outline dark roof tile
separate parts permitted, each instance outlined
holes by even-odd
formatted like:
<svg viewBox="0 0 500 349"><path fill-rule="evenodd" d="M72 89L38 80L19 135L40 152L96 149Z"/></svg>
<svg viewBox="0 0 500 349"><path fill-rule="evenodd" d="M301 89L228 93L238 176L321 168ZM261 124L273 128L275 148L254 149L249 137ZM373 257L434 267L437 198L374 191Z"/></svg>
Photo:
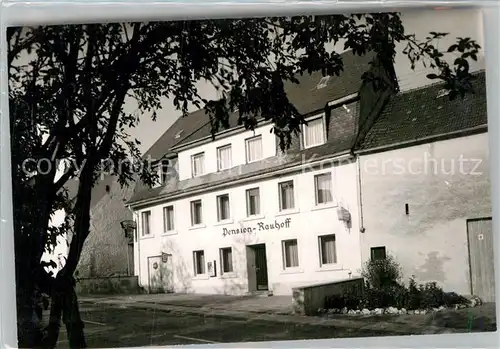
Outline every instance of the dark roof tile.
<svg viewBox="0 0 500 349"><path fill-rule="evenodd" d="M410 141L416 141L423 138L437 136L456 131L461 131L478 126L485 125L487 121L486 104L486 93L485 72L477 72L473 85L476 93L466 95L463 99L459 97L450 102L448 95L437 98L438 94L442 89L443 83L437 83L395 95L387 104L383 112L376 121L357 150L366 150L393 145Z"/></svg>

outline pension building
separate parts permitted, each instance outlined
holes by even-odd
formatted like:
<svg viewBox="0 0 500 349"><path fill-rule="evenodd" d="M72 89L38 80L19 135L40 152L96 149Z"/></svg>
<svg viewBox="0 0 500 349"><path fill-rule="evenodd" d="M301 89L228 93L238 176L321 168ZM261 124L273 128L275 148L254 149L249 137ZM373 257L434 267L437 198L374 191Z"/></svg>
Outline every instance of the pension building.
<svg viewBox="0 0 500 349"><path fill-rule="evenodd" d="M230 115L230 128L211 137L209 119L203 110L178 119L150 149L146 155L158 166L161 182L155 189L138 185L129 204L134 211L137 224L134 252L135 273L139 276L139 283L150 292L186 292L232 294L244 294L263 291L275 294L292 294L292 288L306 283L342 280L356 275L361 267L358 186L359 169L351 150L362 130L359 126L362 84L361 75L370 69L371 54L360 57L348 52L344 54L344 72L338 77L324 77L319 73L300 77L300 84L286 87L289 98L308 121L299 135L294 137L290 149L282 153L270 122L261 121L252 132L237 125L238 113ZM368 99L375 104L382 96L377 96Z"/></svg>

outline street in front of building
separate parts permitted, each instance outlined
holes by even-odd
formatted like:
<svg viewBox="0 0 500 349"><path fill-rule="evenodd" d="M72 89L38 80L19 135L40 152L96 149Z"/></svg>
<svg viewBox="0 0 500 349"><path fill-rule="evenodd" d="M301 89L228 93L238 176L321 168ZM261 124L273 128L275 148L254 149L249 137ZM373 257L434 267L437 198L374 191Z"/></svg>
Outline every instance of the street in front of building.
<svg viewBox="0 0 500 349"><path fill-rule="evenodd" d="M154 303L147 303L143 297L116 296L108 298L104 297L83 300L81 307L82 317L85 323L88 346L96 348L165 345L211 344L220 343L339 338L423 334L495 331L495 308L493 304L487 304L471 309L452 310L438 313L422 315L394 316L389 315L358 317L333 316L329 319L315 317L311 319L301 316L253 313L249 311L235 311L231 313L218 310L216 314L208 309L199 310L203 307L196 307L196 299L171 302L171 306ZM61 331L58 348L64 348L68 345L65 331Z"/></svg>

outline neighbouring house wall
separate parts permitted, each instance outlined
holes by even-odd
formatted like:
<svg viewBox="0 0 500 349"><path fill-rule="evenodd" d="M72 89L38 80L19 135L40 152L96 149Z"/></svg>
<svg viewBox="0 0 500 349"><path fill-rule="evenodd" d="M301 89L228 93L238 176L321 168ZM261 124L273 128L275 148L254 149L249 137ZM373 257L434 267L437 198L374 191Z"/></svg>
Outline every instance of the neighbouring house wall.
<svg viewBox="0 0 500 349"><path fill-rule="evenodd" d="M488 145L488 133L482 134L442 141L385 152L361 156L360 162L363 216L365 231L361 236L363 261L370 260L370 247L386 246L387 252L393 254L402 266L405 278L415 275L418 282L437 281L448 291L467 294L471 292L466 219L491 217L491 202ZM460 157L465 159L461 170ZM408 204L409 214L405 212L405 204Z"/></svg>
<svg viewBox="0 0 500 349"><path fill-rule="evenodd" d="M138 280L136 276L120 276L116 277L96 278L86 278L78 279L76 286L76 292L81 295L100 294L132 294L139 293Z"/></svg>
<svg viewBox="0 0 500 349"><path fill-rule="evenodd" d="M109 182L110 192L101 193L99 200L93 206L91 210L91 231L84 245L78 268L78 273L79 277L102 277L118 275L127 275L128 270L128 262L127 258L130 258L130 275L133 275L133 256L127 257L128 249L128 242L121 227L120 222L124 220L132 220L132 213L126 206L125 201L129 198L133 191L133 186L123 188L114 180ZM102 191L105 186L104 183L100 183L98 188Z"/></svg>

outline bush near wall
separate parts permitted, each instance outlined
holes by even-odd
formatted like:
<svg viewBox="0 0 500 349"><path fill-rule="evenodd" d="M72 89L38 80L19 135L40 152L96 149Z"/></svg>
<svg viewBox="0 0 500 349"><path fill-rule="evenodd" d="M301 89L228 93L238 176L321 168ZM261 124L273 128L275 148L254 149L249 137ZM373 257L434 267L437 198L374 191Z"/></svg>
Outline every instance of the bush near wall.
<svg viewBox="0 0 500 349"><path fill-rule="evenodd" d="M409 311L420 311L442 309L446 307L452 307L459 308L471 305L472 301L453 292L446 292L434 282L416 284L414 277L410 278L407 287L402 281L402 275L401 268L393 256L389 256L382 260L372 260L365 263L361 274L366 282L362 297L357 297L349 294L330 296L325 298L325 309L332 309L334 313L339 312L347 313L349 310L366 313L375 310L389 309L388 313L405 313ZM478 304L481 300L475 299L473 307ZM326 310L320 309L320 313Z"/></svg>

